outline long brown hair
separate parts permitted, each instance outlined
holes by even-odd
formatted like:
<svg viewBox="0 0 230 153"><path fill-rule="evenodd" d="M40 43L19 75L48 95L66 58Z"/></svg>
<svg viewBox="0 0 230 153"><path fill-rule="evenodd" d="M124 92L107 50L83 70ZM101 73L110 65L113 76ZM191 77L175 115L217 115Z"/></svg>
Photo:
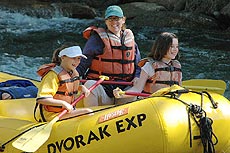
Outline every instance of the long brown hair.
<svg viewBox="0 0 230 153"><path fill-rule="evenodd" d="M155 42L152 47L150 54L147 56L153 58L155 60L161 60L167 53L167 52L171 46L172 44L173 38L174 38L178 39L176 35L174 33L164 32L160 34L157 38Z"/></svg>

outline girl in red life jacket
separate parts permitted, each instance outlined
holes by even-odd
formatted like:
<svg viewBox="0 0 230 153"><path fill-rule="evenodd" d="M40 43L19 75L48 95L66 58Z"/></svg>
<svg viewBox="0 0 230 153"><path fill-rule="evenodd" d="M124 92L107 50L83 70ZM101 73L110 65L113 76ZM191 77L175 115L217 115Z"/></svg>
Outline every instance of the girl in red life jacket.
<svg viewBox="0 0 230 153"><path fill-rule="evenodd" d="M136 84L131 88L127 91L140 92L153 93L162 88L171 86L175 84L181 85L182 81L182 75L180 62L176 59L178 55L179 50L178 39L176 35L172 33L164 32L159 35L159 36L154 43L150 53L147 58L141 60L138 65L141 67L141 72L140 77ZM126 97L130 97L127 95L121 95L119 94L121 90L122 89L115 89L114 91L113 89L114 96L117 98Z"/></svg>
<svg viewBox="0 0 230 153"><path fill-rule="evenodd" d="M82 54L81 48L78 46L70 46L64 45L53 52L52 64L46 64L41 66L37 72L42 78L37 98L37 102L39 105L39 109L40 115L35 117L42 121L48 121L54 119L52 118L65 109L69 111L61 119L70 117L85 113L92 112L92 110L87 108L78 108L76 109L70 104L75 100L77 92L78 91L85 93L86 98L91 92L83 85L79 85L80 81L79 78L79 74L76 70L76 68L79 64L81 58L88 58Z"/></svg>

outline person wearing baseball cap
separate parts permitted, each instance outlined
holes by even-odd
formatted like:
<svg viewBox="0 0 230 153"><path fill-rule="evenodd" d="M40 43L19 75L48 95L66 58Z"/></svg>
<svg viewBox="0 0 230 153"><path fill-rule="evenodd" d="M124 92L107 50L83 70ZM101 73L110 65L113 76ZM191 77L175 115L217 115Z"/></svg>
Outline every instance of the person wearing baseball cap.
<svg viewBox="0 0 230 153"><path fill-rule="evenodd" d="M83 58L87 59L87 57L86 56L82 54L82 51L80 47L78 46L73 46L66 48L60 51L58 56L60 57L63 56L67 56L71 58L79 56L83 57Z"/></svg>
<svg viewBox="0 0 230 153"><path fill-rule="evenodd" d="M110 6L106 9L105 14L105 23L109 31L110 31L120 37L121 31L126 29L125 20L126 22L126 17L125 17L121 8L122 7L120 7L116 5L111 5L113 6Z"/></svg>
<svg viewBox="0 0 230 153"><path fill-rule="evenodd" d="M82 58L80 63L77 68L77 70L81 76L85 76L86 82L84 85L88 88L97 80L100 75L104 75L109 76L110 80L117 81L134 82L139 78L141 69L137 65L141 58L140 53L138 46L135 41L134 36L131 30L126 28L125 21L126 23L126 18L121 7L116 5L113 5L106 8L104 16L106 28L97 27L93 26L89 27L83 31L83 37L88 39L85 45L83 50L83 54L87 56L87 60ZM109 105L114 104L116 100L113 94L113 89L119 86L123 89L128 86L123 86L108 84L102 84L95 88L89 96L84 99L84 107L103 105ZM131 101L128 98L127 101Z"/></svg>
<svg viewBox="0 0 230 153"><path fill-rule="evenodd" d="M105 19L110 18L108 17L115 16L120 18L124 17L122 9L118 6L114 5L113 6L109 6L105 12Z"/></svg>
<svg viewBox="0 0 230 153"><path fill-rule="evenodd" d="M81 108L76 109L71 105L76 98L78 91L83 92L86 97L91 93L84 85L80 85L80 78L79 74L76 70L76 67L79 65L81 58L88 59L84 54L83 56L80 46L73 45L68 43L63 45L57 49L53 53L52 62L49 64L45 64L40 67L37 72L42 78L36 99L37 103L35 110L37 110L37 106L39 105L39 114L35 115L36 119L42 121L49 121L53 119L57 114L67 108L68 113L63 115L60 119L68 118L74 116L80 115L80 114L92 112L92 110L87 108Z"/></svg>

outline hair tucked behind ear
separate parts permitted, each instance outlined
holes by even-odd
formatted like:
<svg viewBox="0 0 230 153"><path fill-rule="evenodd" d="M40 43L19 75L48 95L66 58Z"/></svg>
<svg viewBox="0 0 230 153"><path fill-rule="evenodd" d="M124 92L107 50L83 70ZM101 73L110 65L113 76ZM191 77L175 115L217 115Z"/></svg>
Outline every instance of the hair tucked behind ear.
<svg viewBox="0 0 230 153"><path fill-rule="evenodd" d="M57 64L55 65L60 65L61 63L61 58L58 56L61 50L62 51L64 49L69 47L78 45L78 44L70 42L68 42L64 44L60 47L55 50L54 49L52 60L51 62Z"/></svg>
<svg viewBox="0 0 230 153"><path fill-rule="evenodd" d="M150 54L147 56L150 57L156 60L161 60L167 53L167 52L172 44L173 38L174 38L178 39L176 35L172 33L166 32L164 32L160 34L155 41L155 42L152 47Z"/></svg>

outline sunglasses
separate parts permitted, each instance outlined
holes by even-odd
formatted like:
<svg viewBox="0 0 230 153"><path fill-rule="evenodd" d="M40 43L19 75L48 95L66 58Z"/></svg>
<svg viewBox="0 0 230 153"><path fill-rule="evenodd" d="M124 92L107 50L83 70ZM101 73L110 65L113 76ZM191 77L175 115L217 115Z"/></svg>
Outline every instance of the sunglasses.
<svg viewBox="0 0 230 153"><path fill-rule="evenodd" d="M117 17L108 17L106 20L110 21L109 22L115 21L119 21L123 18Z"/></svg>

